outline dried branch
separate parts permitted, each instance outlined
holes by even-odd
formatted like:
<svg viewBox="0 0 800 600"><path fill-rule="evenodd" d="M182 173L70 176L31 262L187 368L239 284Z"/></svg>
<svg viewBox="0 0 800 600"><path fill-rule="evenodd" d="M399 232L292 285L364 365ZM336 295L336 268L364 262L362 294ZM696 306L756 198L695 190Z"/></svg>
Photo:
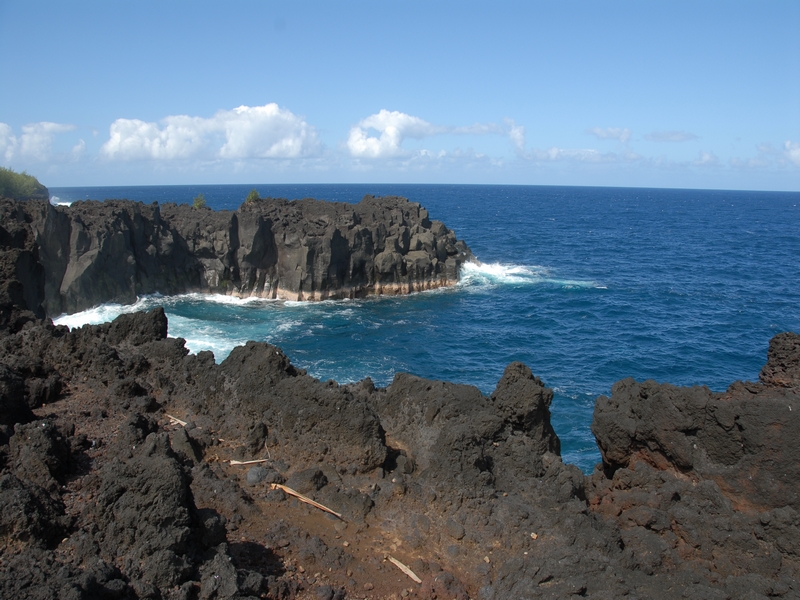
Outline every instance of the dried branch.
<svg viewBox="0 0 800 600"><path fill-rule="evenodd" d="M271 484L271 489L280 489L286 493L297 498L301 501L331 514L344 521L342 515L323 505L318 503L313 500L286 486L281 484L273 484Z"/></svg>
<svg viewBox="0 0 800 600"><path fill-rule="evenodd" d="M233 465L245 465L261 463L268 462L271 460L269 459L257 459L255 460L242 461L234 460L230 460L230 464Z"/></svg>
<svg viewBox="0 0 800 600"><path fill-rule="evenodd" d="M387 556L388 560L391 562L407 575L409 577L417 583L422 583L421 579L408 567L402 563L398 560L391 556Z"/></svg>
<svg viewBox="0 0 800 600"><path fill-rule="evenodd" d="M173 424L178 424L185 427L188 423L175 417L171 415L165 413L165 414L170 420Z"/></svg>

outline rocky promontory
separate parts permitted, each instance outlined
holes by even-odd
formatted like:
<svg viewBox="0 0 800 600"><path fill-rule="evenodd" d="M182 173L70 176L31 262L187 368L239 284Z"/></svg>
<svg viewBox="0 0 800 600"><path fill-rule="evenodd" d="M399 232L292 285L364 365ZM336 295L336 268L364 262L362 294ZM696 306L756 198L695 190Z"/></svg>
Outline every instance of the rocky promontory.
<svg viewBox="0 0 800 600"><path fill-rule="evenodd" d="M467 245L441 222L430 219L425 208L404 198L366 196L359 204L333 203L308 199L293 201L268 198L245 203L236 211L220 211L177 204L151 205L122 200L82 201L69 206L53 206L47 202L0 200L3 235L16 235L37 264L20 268L20 273L35 277L25 287L28 308L51 315L82 310L106 302L130 303L143 294L199 292L296 300L317 300L406 293L451 285L458 281L461 264L473 257Z"/></svg>
<svg viewBox="0 0 800 600"><path fill-rule="evenodd" d="M561 461L559 440L551 425L552 391L522 363L510 363L490 396L473 387L400 374L384 389L367 380L347 385L319 381L293 365L279 347L250 341L217 365L211 352L188 353L184 340L167 337L168 321L163 309L123 315L111 323L68 330L42 317L46 277L31 206L3 216L0 238L0 580L1 598L245 599L446 598L643 598L749 599L800 597L800 334L784 333L773 337L759 382L735 382L724 392L627 379L615 384L609 397L598 397L592 427L604 460L590 476ZM109 231L96 222L88 231Z"/></svg>

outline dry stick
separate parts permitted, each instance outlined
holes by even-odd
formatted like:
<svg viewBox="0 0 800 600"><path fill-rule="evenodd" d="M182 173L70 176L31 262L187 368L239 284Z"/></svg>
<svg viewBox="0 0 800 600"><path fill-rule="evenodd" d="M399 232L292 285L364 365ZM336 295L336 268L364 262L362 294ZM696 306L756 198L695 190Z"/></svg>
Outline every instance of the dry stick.
<svg viewBox="0 0 800 600"><path fill-rule="evenodd" d="M421 579L408 567L390 555L386 558L391 562L407 575L409 577L417 583L422 583Z"/></svg>
<svg viewBox="0 0 800 600"><path fill-rule="evenodd" d="M171 415L165 413L168 418L174 423L178 424L185 427L187 424L187 422L181 420Z"/></svg>
<svg viewBox="0 0 800 600"><path fill-rule="evenodd" d="M286 493L297 498L301 501L331 514L344 521L342 515L323 505L318 503L313 500L286 486L281 484L275 484L271 484L271 489L280 489Z"/></svg>
<svg viewBox="0 0 800 600"><path fill-rule="evenodd" d="M271 460L269 459L258 459L256 460L241 461L235 460L230 460L230 464L233 465L246 465L260 463L268 462Z"/></svg>

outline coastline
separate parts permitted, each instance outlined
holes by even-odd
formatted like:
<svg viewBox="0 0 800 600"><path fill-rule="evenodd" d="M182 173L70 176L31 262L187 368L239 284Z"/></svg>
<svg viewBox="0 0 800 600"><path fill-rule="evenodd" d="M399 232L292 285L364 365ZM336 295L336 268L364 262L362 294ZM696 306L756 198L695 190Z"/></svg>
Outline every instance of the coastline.
<svg viewBox="0 0 800 600"><path fill-rule="evenodd" d="M274 345L252 342L237 347L218 365L209 351L190 355L182 339L167 337L168 323L164 309L122 315L110 323L67 330L37 315L38 280L35 231L23 220L4 219L2 232L4 285L0 306L0 446L3 543L0 582L4 597L25 597L33 591L71 589L85 597L114 594L137 598L266 596L286 599L318 596L494 598L643 595L654 598L765 595L793 598L800 578L800 459L796 442L800 431L800 335L774 336L759 382L735 382L724 392L628 379L617 382L609 396L597 398L593 427L604 461L590 476L561 460L561 443L551 424L553 391L523 363L509 363L490 395L468 386L400 373L384 388L367 379L347 385L311 378ZM341 515L327 518L297 499L295 491ZM405 577L389 557L407 567L417 578Z"/></svg>

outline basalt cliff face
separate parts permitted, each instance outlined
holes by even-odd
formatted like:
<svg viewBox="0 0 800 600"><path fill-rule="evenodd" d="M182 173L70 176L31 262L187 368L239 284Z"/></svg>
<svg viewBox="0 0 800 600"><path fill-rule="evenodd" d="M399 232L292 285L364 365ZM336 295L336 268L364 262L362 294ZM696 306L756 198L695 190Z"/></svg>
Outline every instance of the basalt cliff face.
<svg viewBox="0 0 800 600"><path fill-rule="evenodd" d="M358 204L330 203L308 199L296 201L265 199L243 204L238 211L218 211L175 204L149 205L126 201L78 202L69 207L56 207L42 201L0 201L3 235L27 249L26 260L34 260L39 271L20 265L20 272L35 278L25 286L27 306L36 312L40 307L49 315L78 311L108 301L132 303L139 294L201 292L298 300L317 300L383 294L400 294L456 284L462 263L473 258L468 247L441 222L430 220L426 209L401 197L366 197Z"/></svg>
<svg viewBox="0 0 800 600"><path fill-rule="evenodd" d="M624 379L597 401L592 427L604 460L589 477L561 461L559 440L550 423L552 391L522 363L510 363L490 397L473 387L399 374L387 388L376 388L369 379L350 385L319 381L294 366L278 347L250 341L217 365L211 352L188 353L183 339L167 338L168 322L163 309L121 316L110 324L67 330L29 310L44 293L40 247L25 214L18 214L0 230L0 578L1 598L305 599L384 598L654 598L739 599L800 597L800 335L785 333L773 337L759 382L734 382L725 393ZM295 498L296 491L338 514L334 516Z"/></svg>

